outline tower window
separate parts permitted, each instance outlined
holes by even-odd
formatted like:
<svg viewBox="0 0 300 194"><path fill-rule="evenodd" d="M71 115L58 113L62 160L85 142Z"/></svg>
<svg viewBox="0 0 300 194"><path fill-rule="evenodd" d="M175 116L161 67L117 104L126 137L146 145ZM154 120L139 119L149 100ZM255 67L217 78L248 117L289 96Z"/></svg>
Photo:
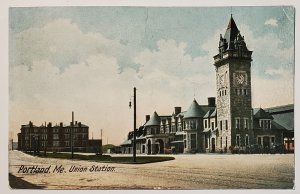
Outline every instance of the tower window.
<svg viewBox="0 0 300 194"><path fill-rule="evenodd" d="M243 91L241 88L240 91L240 95L244 94L242 93Z"/></svg>
<svg viewBox="0 0 300 194"><path fill-rule="evenodd" d="M244 95L247 95L247 89L244 89Z"/></svg>
<svg viewBox="0 0 300 194"><path fill-rule="evenodd" d="M222 121L220 121L220 130L222 130Z"/></svg>
<svg viewBox="0 0 300 194"><path fill-rule="evenodd" d="M224 91L225 93L226 96L226 90Z"/></svg>
<svg viewBox="0 0 300 194"><path fill-rule="evenodd" d="M219 93L219 96L221 96L221 90Z"/></svg>
<svg viewBox="0 0 300 194"><path fill-rule="evenodd" d="M225 128L227 131L228 127L228 120L225 120Z"/></svg>
<svg viewBox="0 0 300 194"><path fill-rule="evenodd" d="M244 129L248 129L248 118L244 118Z"/></svg>
<svg viewBox="0 0 300 194"><path fill-rule="evenodd" d="M235 121L235 128L238 129L239 129L240 125L240 118L236 118Z"/></svg>

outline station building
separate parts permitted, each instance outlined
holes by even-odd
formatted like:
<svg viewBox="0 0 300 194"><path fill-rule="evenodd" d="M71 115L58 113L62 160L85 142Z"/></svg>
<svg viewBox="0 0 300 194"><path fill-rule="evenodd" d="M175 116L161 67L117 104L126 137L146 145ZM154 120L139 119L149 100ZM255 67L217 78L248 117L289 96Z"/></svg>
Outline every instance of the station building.
<svg viewBox="0 0 300 194"><path fill-rule="evenodd" d="M219 51L214 57L214 67L216 71L216 97L209 97L207 105L199 105L195 98L192 102L190 106L186 111L182 111L180 107L175 107L174 112L169 115L160 115L155 111L152 116L146 115L146 120L144 125L137 129L137 136L136 141L137 149L137 153L152 154L159 154L168 153L175 150L176 153L184 153L227 152L228 150L237 149L241 151L245 151L252 145L256 145L262 148L270 148L276 145L284 145L287 150L294 150L294 105L287 105L279 107L272 107L264 109L252 107L251 74L252 51L248 50L245 39L240 32L234 20L231 16L224 35L220 35L218 50ZM123 153L131 153L133 142L133 132L129 132L127 139L121 145Z"/></svg>

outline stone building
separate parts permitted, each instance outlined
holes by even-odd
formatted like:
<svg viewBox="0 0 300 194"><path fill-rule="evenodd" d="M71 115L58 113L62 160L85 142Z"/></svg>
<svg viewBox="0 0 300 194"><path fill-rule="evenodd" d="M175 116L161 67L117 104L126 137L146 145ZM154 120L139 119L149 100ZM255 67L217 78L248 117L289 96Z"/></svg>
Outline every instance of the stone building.
<svg viewBox="0 0 300 194"><path fill-rule="evenodd" d="M216 72L216 98L210 97L207 105L201 105L194 99L187 111L181 112L181 107L175 107L175 112L167 116L161 116L155 111L149 120L148 116L144 125L139 128L141 134L138 138L137 145L138 153L152 154L173 152L180 153L211 152L225 152L236 149L242 152L247 152L253 145L266 149L270 149L275 145L281 145L286 144L293 147L293 128L289 130L280 123L285 121L281 119L274 120L274 116L277 112L279 119L282 112L275 111L271 108L265 110L261 108L257 109L252 107L251 76L251 71L252 51L248 50L245 39L239 30L234 20L231 15L224 37L221 33L218 48L218 52L214 57L214 65ZM133 135L120 145L124 148L122 153L128 153L125 148L131 150ZM294 115L286 114L285 118L289 117L293 124Z"/></svg>

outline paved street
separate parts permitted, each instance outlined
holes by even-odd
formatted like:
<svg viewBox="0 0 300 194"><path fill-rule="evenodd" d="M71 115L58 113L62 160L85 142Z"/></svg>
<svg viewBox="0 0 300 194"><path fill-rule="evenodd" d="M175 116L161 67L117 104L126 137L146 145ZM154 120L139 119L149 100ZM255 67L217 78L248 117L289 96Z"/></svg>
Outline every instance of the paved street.
<svg viewBox="0 0 300 194"><path fill-rule="evenodd" d="M138 165L126 164L117 164L55 159L46 159L30 156L18 151L10 151L9 155L10 163L9 173L17 177L22 177L22 180L41 188L50 189L239 189L243 188L256 189L292 189L294 177L294 155L290 154L262 155L201 154L191 155L175 155L175 160L164 162ZM40 173L36 174L24 173L18 173L21 165L29 167L33 165L38 165L38 167L47 167L51 165L49 173ZM90 172L90 170L95 170L95 166L102 167L115 167L113 171L97 171ZM82 172L69 172L72 166L81 167ZM57 171L53 172L56 166L62 165L65 170L61 173ZM86 166L87 170L83 171Z"/></svg>

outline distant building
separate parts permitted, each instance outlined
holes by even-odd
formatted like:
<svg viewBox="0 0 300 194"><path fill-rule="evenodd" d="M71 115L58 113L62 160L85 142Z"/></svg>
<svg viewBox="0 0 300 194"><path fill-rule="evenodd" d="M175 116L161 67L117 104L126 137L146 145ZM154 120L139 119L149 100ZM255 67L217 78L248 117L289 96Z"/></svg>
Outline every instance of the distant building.
<svg viewBox="0 0 300 194"><path fill-rule="evenodd" d="M23 125L21 127L21 133L18 133L18 150L32 152L48 151L57 152L71 152L72 138L73 140L73 148L74 152L94 152L101 151L102 141L100 140L89 140L89 127L85 125L80 122L75 121L73 128L71 122L70 125L64 126L62 122L58 125L52 126L52 123L44 124L40 126L33 125L33 124L30 120L29 124Z"/></svg>
<svg viewBox="0 0 300 194"><path fill-rule="evenodd" d="M154 154L174 152L179 153L212 152L224 152L236 150L243 152L249 151L252 146L260 150L270 150L278 145L285 145L286 150L293 150L294 144L293 124L294 118L294 110L293 105L263 109L252 108L251 73L252 51L248 50L245 40L231 17L223 38L221 34L218 47L219 52L214 57L214 66L216 71L217 97L209 97L207 105L201 105L194 99L187 111L181 112L181 107L176 107L173 114L165 116L161 116L155 111L150 119L147 114L145 124L138 129L137 136L137 153ZM132 146L133 132L129 132L127 139L121 144L123 153L128 153L132 152Z"/></svg>

